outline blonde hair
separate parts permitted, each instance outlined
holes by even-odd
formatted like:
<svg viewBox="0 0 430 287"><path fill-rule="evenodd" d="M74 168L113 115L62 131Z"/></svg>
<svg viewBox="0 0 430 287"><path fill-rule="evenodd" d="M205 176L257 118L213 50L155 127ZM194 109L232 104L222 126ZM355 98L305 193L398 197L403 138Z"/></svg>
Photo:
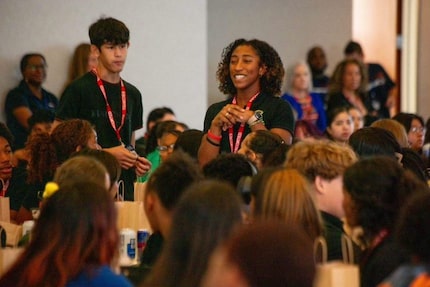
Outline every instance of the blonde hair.
<svg viewBox="0 0 430 287"><path fill-rule="evenodd" d="M408 136L405 127L399 122L395 120L391 119L381 119L376 121L371 124L371 127L376 127L384 129L392 133L394 136L396 140L402 148L407 148L410 146L408 140Z"/></svg>
<svg viewBox="0 0 430 287"><path fill-rule="evenodd" d="M341 145L335 142L327 140L317 140L310 142L299 142L293 145L288 151L285 166L288 168L292 168L296 169L304 175L309 181L314 182L316 176L320 176L325 179L331 180L343 174L346 168L356 162L358 158L354 151L348 146Z"/></svg>
<svg viewBox="0 0 430 287"><path fill-rule="evenodd" d="M276 219L289 224L294 224L302 227L312 240L322 235L323 231L322 219L310 191L310 186L304 177L297 171L297 170L284 168L275 171L269 176L265 184L263 192L260 197L256 199L256 204L261 206L255 210L260 213L254 214L261 219Z"/></svg>
<svg viewBox="0 0 430 287"><path fill-rule="evenodd" d="M67 160L59 167L57 169L54 176L54 182L58 183L60 186L64 184L69 182L80 181L84 180L93 182L100 185L106 189L106 181L108 173L106 168L104 167L102 163L95 159L88 156L80 155L71 158Z"/></svg>
<svg viewBox="0 0 430 287"><path fill-rule="evenodd" d="M71 82L76 79L88 72L88 63L89 57L91 53L91 45L88 43L81 43L75 48L69 71L69 82Z"/></svg>

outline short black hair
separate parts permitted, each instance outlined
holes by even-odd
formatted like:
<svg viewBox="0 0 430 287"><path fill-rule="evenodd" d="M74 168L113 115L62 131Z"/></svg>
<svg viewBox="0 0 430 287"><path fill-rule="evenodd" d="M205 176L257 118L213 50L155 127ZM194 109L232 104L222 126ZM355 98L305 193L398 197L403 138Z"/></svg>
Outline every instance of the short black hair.
<svg viewBox="0 0 430 287"><path fill-rule="evenodd" d="M356 153L360 158L369 157L377 155L384 155L396 159L395 153L402 153L401 147L395 138L393 134L389 131L381 128L375 127L364 127L352 133L349 139L349 144Z"/></svg>
<svg viewBox="0 0 430 287"><path fill-rule="evenodd" d="M14 138L12 134L7 126L7 125L2 122L0 122L0 137L2 137L6 139L11 147L13 144Z"/></svg>
<svg viewBox="0 0 430 287"><path fill-rule="evenodd" d="M363 55L363 50L361 46L358 42L353 41L349 41L345 47L344 51L344 55L349 55L355 53L360 53L358 54Z"/></svg>
<svg viewBox="0 0 430 287"><path fill-rule="evenodd" d="M96 22L91 25L89 29L89 36L91 44L95 45L100 49L103 44L110 43L115 45L129 43L129 30L124 23L116 19L110 17L108 18L101 18Z"/></svg>
<svg viewBox="0 0 430 287"><path fill-rule="evenodd" d="M173 110L171 108L167 107L162 107L158 108L152 109L148 116L146 125L147 131L148 133L149 131L149 123L151 122L155 122L161 119L167 114L175 115Z"/></svg>
<svg viewBox="0 0 430 287"><path fill-rule="evenodd" d="M39 123L53 123L53 122L55 118L55 114L53 111L47 110L36 110L28 120L29 129L31 130L34 126L35 125Z"/></svg>
<svg viewBox="0 0 430 287"><path fill-rule="evenodd" d="M229 153L222 153L212 160L206 164L203 168L203 173L206 178L226 181L236 188L238 184L240 179L245 176L252 176L254 173L253 168L249 161L241 154Z"/></svg>
<svg viewBox="0 0 430 287"><path fill-rule="evenodd" d="M164 121L156 123L152 128L149 134L146 145L146 151L145 149L146 154L153 152L156 148L158 144L158 139L159 139L165 134L170 134L174 135L178 137L181 133L181 131L177 129L179 128L177 127L181 125L181 123L174 121L168 120L170 121Z"/></svg>
<svg viewBox="0 0 430 287"><path fill-rule="evenodd" d="M201 143L201 140L204 134L203 131L195 129L189 129L191 130L186 130L179 135L176 142L175 143L174 150L181 150L186 153L190 155L192 158L197 159L198 155L198 151Z"/></svg>
<svg viewBox="0 0 430 287"><path fill-rule="evenodd" d="M415 119L419 121L424 128L425 126L424 121L422 117L416 114L400 112L393 117L393 119L402 124L405 128L408 134L411 128L412 122Z"/></svg>
<svg viewBox="0 0 430 287"><path fill-rule="evenodd" d="M154 171L149 178L146 188L147 192L154 192L158 197L166 210L173 210L179 199L187 188L196 181L203 179L201 172L196 162L188 155L180 151L176 151Z"/></svg>
<svg viewBox="0 0 430 287"><path fill-rule="evenodd" d="M41 57L45 63L46 65L46 60L44 56L42 54L38 53L27 53L29 54L25 54L21 59L20 64L20 71L23 73L28 64L29 59L32 57Z"/></svg>

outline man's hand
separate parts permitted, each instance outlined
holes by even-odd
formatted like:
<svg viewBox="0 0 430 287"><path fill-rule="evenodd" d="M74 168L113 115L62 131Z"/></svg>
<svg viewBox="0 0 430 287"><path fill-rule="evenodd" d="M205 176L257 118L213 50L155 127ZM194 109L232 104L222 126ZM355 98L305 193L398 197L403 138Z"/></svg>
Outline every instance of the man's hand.
<svg viewBox="0 0 430 287"><path fill-rule="evenodd" d="M151 168L151 162L145 158L143 157L138 156L136 159L135 166L136 167L135 171L137 176L142 176L148 172Z"/></svg>
<svg viewBox="0 0 430 287"><path fill-rule="evenodd" d="M130 151L123 146L121 145L115 147L109 148L105 148L104 150L110 153L115 156L119 162L122 168L127 169L134 167L138 158L137 154Z"/></svg>

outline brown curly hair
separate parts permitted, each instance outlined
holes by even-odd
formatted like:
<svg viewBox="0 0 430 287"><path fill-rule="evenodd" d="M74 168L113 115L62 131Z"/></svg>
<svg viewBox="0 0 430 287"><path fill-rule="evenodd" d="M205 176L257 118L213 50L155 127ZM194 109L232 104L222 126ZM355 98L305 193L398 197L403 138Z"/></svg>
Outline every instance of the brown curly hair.
<svg viewBox="0 0 430 287"><path fill-rule="evenodd" d="M230 61L233 51L239 46L249 46L253 48L260 58L260 66L266 66L267 70L265 74L260 79L260 86L263 93L270 95L279 95L281 92L281 87L285 72L282 61L276 50L267 43L257 39L248 40L242 39L237 39L225 48L222 53L222 58L218 65L218 69L216 75L219 82L219 90L224 94L232 96L236 94L237 92L236 88L231 80L229 67L230 65Z"/></svg>
<svg viewBox="0 0 430 287"><path fill-rule="evenodd" d="M368 77L367 72L363 64L355 59L349 58L340 62L336 67L330 80L329 86L329 90L328 94L335 94L342 93L343 85L343 77L345 73L346 67L351 64L355 64L359 67L361 78L361 82L359 88L355 91L360 98L364 102L366 98L367 92Z"/></svg>
<svg viewBox="0 0 430 287"><path fill-rule="evenodd" d="M63 162L70 157L70 155L76 151L77 147L83 148L87 146L89 140L94 130L90 122L80 119L71 119L60 123L53 131L51 135L47 134L37 134L29 138L26 147L29 151L30 155L28 174L28 182L32 183L43 182L52 178L57 167Z"/></svg>

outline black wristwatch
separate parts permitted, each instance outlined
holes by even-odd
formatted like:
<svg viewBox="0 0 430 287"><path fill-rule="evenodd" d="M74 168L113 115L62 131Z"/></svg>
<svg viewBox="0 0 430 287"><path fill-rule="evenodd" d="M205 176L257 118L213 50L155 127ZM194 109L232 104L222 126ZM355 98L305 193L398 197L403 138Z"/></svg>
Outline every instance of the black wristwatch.
<svg viewBox="0 0 430 287"><path fill-rule="evenodd" d="M263 111L261 110L257 110L254 112L254 116L255 116L257 121L263 121Z"/></svg>
<svg viewBox="0 0 430 287"><path fill-rule="evenodd" d="M260 123L264 124L263 115L263 111L261 110L256 110L255 112L254 110L254 115L252 117L251 116L247 122L250 127L254 126L255 125Z"/></svg>

